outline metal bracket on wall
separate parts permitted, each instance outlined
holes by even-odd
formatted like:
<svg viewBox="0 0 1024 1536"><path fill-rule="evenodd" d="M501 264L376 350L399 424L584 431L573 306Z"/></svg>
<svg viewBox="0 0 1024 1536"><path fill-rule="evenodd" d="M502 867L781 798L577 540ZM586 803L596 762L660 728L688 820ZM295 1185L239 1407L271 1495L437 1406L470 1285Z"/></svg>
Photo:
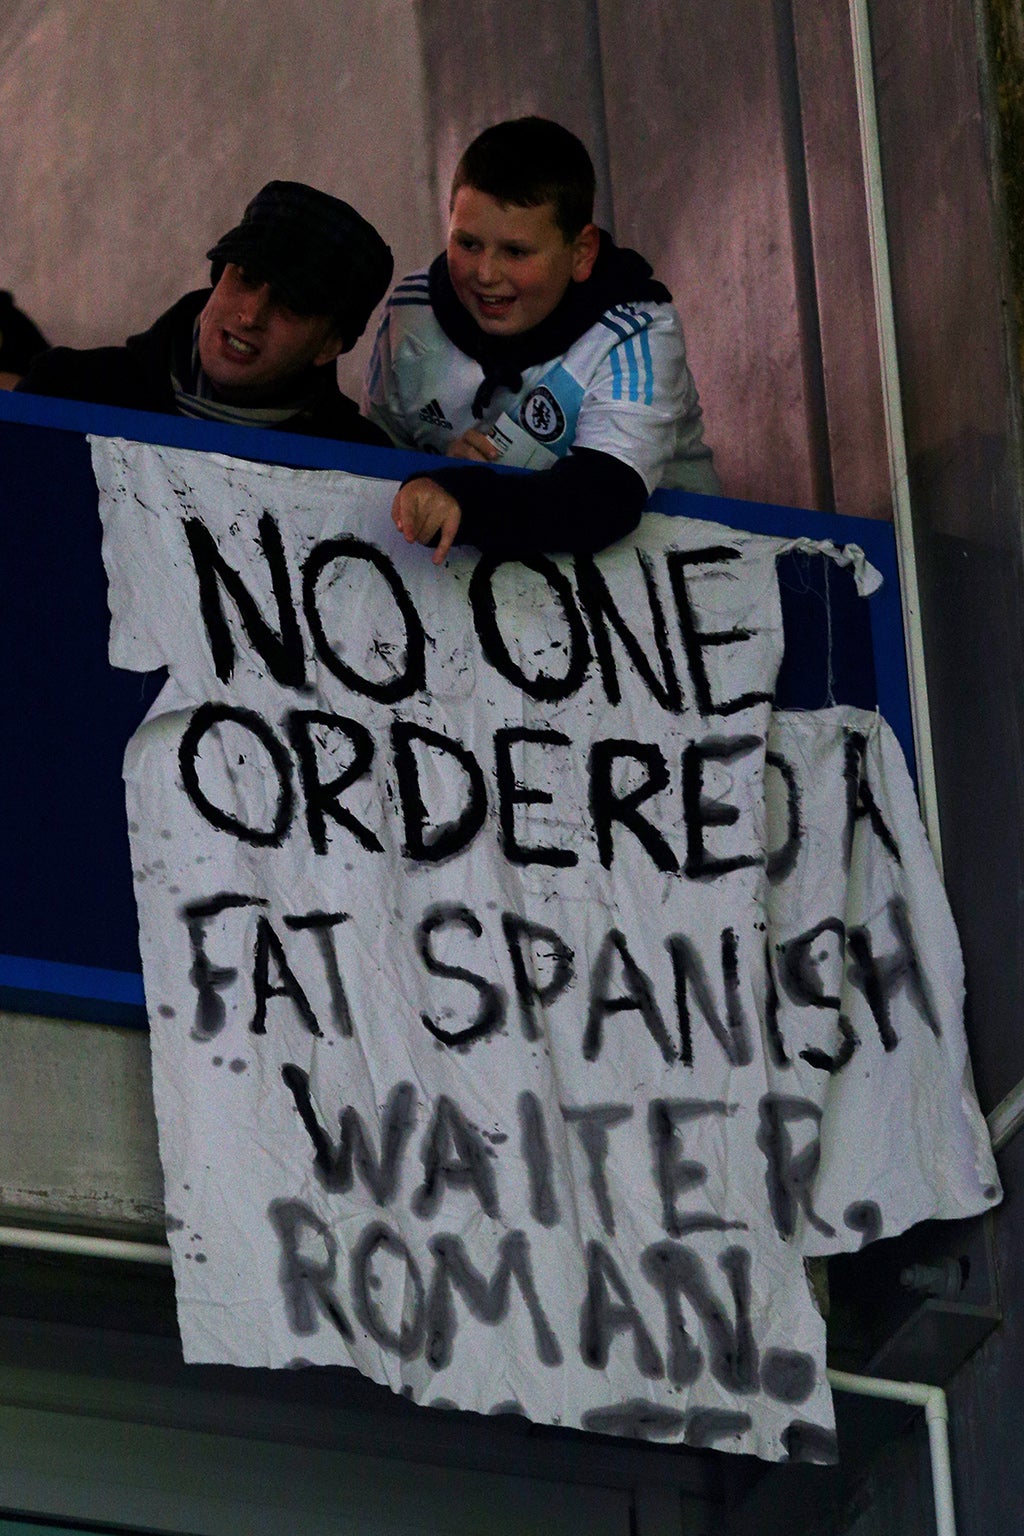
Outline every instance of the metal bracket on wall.
<svg viewBox="0 0 1024 1536"><path fill-rule="evenodd" d="M929 1381L944 1386L1002 1320L996 1270L993 1213L966 1221L924 1223L899 1237L883 1241L862 1252L828 1263L832 1309L829 1330L829 1360L832 1365L855 1368L865 1374L907 1381Z"/></svg>

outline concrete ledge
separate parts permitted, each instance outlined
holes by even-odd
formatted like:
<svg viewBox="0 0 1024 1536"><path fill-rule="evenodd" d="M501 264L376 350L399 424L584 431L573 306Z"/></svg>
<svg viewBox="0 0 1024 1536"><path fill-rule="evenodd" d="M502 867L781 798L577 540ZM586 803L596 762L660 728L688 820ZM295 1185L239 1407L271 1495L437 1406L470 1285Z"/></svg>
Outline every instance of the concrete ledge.
<svg viewBox="0 0 1024 1536"><path fill-rule="evenodd" d="M6 1220L53 1221L95 1229L148 1234L163 1227L163 1188L151 1087L148 1037L140 1032L89 1023L73 1023L28 1015L0 1012L0 1051L4 1065L0 1080L0 1210Z"/></svg>

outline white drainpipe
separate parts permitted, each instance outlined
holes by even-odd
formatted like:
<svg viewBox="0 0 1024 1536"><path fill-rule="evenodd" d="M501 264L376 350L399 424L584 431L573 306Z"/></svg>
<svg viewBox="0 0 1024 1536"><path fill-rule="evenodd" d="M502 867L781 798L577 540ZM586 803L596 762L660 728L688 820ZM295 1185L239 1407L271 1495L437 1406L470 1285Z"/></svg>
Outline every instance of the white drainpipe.
<svg viewBox="0 0 1024 1536"><path fill-rule="evenodd" d="M166 1244L88 1236L57 1230L48 1230L14 1226L0 1225L0 1246L58 1253L65 1255L165 1265L171 1264L171 1254Z"/></svg>
<svg viewBox="0 0 1024 1536"><path fill-rule="evenodd" d="M826 1373L830 1384L836 1391L890 1400L924 1408L928 1430L937 1536L956 1536L948 1430L948 1409L946 1396L943 1390L932 1385L894 1381L830 1370Z"/></svg>

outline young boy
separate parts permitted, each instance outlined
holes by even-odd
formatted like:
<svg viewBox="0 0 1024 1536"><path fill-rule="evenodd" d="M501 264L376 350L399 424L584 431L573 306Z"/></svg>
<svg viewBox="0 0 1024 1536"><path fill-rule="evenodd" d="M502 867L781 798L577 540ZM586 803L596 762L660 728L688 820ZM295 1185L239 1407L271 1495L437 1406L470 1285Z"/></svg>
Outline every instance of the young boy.
<svg viewBox="0 0 1024 1536"><path fill-rule="evenodd" d="M702 431L698 394L686 362L682 327L667 289L653 278L649 264L593 225L594 169L583 143L566 129L549 120L529 116L487 128L466 150L453 177L447 250L430 267L399 282L388 301L367 378L365 409L396 443L474 461L477 465L445 467L407 481L395 499L392 516L407 540L436 545L433 560L441 564L454 541L507 555L598 550L634 529L650 493L661 483L713 494L719 489ZM541 470L532 476L503 476L483 466L499 463Z"/></svg>

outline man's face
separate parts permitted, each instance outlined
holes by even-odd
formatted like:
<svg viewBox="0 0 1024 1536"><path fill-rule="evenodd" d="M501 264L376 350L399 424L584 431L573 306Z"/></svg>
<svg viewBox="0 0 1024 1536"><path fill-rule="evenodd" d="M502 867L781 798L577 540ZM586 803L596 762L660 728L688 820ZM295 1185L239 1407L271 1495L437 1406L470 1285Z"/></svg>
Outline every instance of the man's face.
<svg viewBox="0 0 1024 1536"><path fill-rule="evenodd" d="M574 240L568 241L556 223L553 203L524 208L502 204L489 195L465 185L456 193L451 210L447 249L448 268L457 297L485 333L496 336L522 335L552 314L572 281L584 281L591 273L597 253L599 236L594 224L587 225Z"/></svg>
<svg viewBox="0 0 1024 1536"><path fill-rule="evenodd" d="M199 319L199 356L204 371L222 399L241 404L254 403L277 394L310 365L326 364L338 356L343 347L331 317L300 315L286 305L266 282L248 274L240 265L228 262Z"/></svg>

